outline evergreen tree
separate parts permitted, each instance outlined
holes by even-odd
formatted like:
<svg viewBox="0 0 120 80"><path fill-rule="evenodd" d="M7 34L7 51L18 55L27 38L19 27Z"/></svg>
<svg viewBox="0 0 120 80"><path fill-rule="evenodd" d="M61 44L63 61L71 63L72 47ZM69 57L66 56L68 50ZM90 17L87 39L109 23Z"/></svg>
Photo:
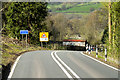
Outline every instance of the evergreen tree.
<svg viewBox="0 0 120 80"><path fill-rule="evenodd" d="M47 9L47 3L45 2L12 2L8 7L3 13L4 13L3 15L3 19L5 19L5 29L9 37L10 36L15 38L16 36L19 39L21 39L20 30L28 30L32 33L29 34L31 39L30 41L32 42L35 41L39 41L39 32L41 31L45 31L46 28L44 23L43 22L48 13L46 12L48 12Z"/></svg>

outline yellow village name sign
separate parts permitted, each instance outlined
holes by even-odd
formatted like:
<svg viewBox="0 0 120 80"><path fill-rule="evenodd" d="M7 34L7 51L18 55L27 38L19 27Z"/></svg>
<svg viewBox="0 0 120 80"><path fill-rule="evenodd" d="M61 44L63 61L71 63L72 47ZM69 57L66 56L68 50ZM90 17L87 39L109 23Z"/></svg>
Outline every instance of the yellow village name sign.
<svg viewBox="0 0 120 80"><path fill-rule="evenodd" d="M49 33L47 32L40 32L39 34L40 40L41 42L48 41L49 41Z"/></svg>

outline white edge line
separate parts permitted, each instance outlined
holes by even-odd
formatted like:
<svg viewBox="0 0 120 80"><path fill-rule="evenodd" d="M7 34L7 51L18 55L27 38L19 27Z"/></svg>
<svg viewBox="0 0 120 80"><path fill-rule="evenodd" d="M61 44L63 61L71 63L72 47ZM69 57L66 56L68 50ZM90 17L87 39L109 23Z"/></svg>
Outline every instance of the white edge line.
<svg viewBox="0 0 120 80"><path fill-rule="evenodd" d="M120 69L118 69L105 63L98 60L92 57L87 55L82 52L81 53L81 54L94 60L102 64L115 70L120 71Z"/></svg>
<svg viewBox="0 0 120 80"><path fill-rule="evenodd" d="M62 64L73 74L76 78L81 78L69 67L60 59L56 53L55 51L55 55Z"/></svg>
<svg viewBox="0 0 120 80"><path fill-rule="evenodd" d="M52 52L51 55L53 59L63 71L67 76L68 78L72 78L72 77L65 69L56 59L53 54L55 52Z"/></svg>
<svg viewBox="0 0 120 80"><path fill-rule="evenodd" d="M12 68L7 80L10 80L11 79L14 72L16 66L21 56L19 56L16 60L13 66L12 67Z"/></svg>

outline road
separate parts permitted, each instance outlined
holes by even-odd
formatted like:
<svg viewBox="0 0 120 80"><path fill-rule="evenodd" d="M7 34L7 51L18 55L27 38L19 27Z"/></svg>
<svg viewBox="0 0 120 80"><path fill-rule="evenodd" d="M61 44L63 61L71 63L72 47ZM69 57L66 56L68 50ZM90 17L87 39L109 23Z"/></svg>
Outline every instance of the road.
<svg viewBox="0 0 120 80"><path fill-rule="evenodd" d="M100 63L90 58L85 56L82 53L84 52L76 51L49 51L45 50L47 51L36 51L28 52L22 55L18 61L16 65L12 75L11 77L12 79L19 78L58 78L56 79L61 78L59 79L67 78L71 79L72 78L81 78L83 80L91 79L91 80L95 79L95 80L97 79L102 80L100 79L111 80L117 80L118 76L118 71Z"/></svg>

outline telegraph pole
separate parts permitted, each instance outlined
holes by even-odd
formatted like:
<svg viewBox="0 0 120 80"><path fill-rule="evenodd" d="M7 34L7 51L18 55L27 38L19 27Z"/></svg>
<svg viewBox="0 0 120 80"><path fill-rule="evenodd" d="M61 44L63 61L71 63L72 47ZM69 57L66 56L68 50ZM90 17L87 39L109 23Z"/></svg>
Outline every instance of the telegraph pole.
<svg viewBox="0 0 120 80"><path fill-rule="evenodd" d="M110 14L111 6L111 0L109 0L108 13L108 21L109 33L109 49L111 49L111 12Z"/></svg>

